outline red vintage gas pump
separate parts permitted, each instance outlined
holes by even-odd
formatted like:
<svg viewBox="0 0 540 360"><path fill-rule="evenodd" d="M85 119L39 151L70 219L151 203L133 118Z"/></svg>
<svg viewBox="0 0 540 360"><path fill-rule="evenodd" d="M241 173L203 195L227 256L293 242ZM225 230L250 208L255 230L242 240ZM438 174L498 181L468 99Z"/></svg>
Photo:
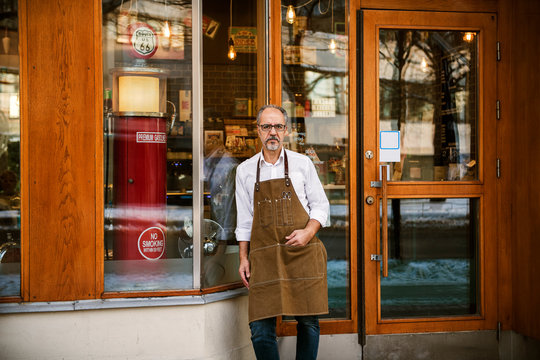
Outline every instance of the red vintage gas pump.
<svg viewBox="0 0 540 360"><path fill-rule="evenodd" d="M113 182L115 217L113 250L115 260L153 260L165 258L166 226L166 153L167 149L166 82L165 70L150 68L117 68L112 70L113 80L113 125L114 173Z"/></svg>

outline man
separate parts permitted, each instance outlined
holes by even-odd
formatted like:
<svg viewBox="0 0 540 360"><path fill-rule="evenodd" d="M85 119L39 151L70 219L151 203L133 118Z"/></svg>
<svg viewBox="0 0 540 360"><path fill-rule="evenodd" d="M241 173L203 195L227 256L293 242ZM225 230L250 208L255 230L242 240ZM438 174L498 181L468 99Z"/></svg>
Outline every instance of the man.
<svg viewBox="0 0 540 360"><path fill-rule="evenodd" d="M276 317L282 315L292 315L298 320L296 359L316 359L319 341L319 328L318 315L328 313L328 303L326 271L326 251L321 241L315 235L328 218L329 204L313 164L308 157L283 148L283 140L287 133L288 116L283 108L275 105L265 105L259 111L257 117L258 134L263 145L262 151L238 166L236 176L237 227L236 236L239 243L240 261L239 272L244 284L249 290L249 318L253 345L257 359L279 359L276 337Z"/></svg>

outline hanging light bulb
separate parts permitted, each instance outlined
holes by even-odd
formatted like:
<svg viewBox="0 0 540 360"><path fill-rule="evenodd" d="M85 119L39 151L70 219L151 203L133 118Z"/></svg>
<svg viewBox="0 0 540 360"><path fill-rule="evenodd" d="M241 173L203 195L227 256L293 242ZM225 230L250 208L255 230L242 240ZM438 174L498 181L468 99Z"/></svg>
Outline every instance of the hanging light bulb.
<svg viewBox="0 0 540 360"><path fill-rule="evenodd" d="M466 42L471 42L474 38L474 36L475 34L471 32L466 32L464 36L463 35L463 40L468 41Z"/></svg>
<svg viewBox="0 0 540 360"><path fill-rule="evenodd" d="M335 54L337 47L337 45L334 39L331 39L329 46L329 49L332 54Z"/></svg>
<svg viewBox="0 0 540 360"><path fill-rule="evenodd" d="M234 42L232 38L229 38L229 50L227 55L230 60L233 61L235 60L237 55L234 46Z"/></svg>
<svg viewBox="0 0 540 360"><path fill-rule="evenodd" d="M233 27L232 22L233 4L233 0L230 0L230 20L229 25L230 27L229 32L228 51L227 55L230 60L233 61L235 60L237 55L236 51L234 47L234 41L232 37L232 33Z"/></svg>
<svg viewBox="0 0 540 360"><path fill-rule="evenodd" d="M428 66L427 62L425 58L422 58L421 63L421 69L423 72L427 72L428 70Z"/></svg>
<svg viewBox="0 0 540 360"><path fill-rule="evenodd" d="M165 21L165 23L163 27L163 35L168 38L170 37L171 33L170 34L170 29L168 21Z"/></svg>
<svg viewBox="0 0 540 360"><path fill-rule="evenodd" d="M296 16L294 9L295 8L291 5L287 6L286 19L289 24L293 24L295 20Z"/></svg>

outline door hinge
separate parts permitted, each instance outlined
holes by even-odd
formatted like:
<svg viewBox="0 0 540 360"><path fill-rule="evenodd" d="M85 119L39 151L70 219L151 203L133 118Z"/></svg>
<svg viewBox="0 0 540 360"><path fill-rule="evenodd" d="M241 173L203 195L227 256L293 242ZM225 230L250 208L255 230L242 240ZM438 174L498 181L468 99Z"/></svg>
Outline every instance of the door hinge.
<svg viewBox="0 0 540 360"><path fill-rule="evenodd" d="M498 40L496 44L497 50L497 61L500 61L501 59L501 50L500 43Z"/></svg>
<svg viewBox="0 0 540 360"><path fill-rule="evenodd" d="M496 119L499 120L500 120L500 100L497 100L496 103Z"/></svg>
<svg viewBox="0 0 540 360"><path fill-rule="evenodd" d="M497 325L497 331L496 333L497 341L500 342L501 336L501 332L502 326L501 322L498 322Z"/></svg>
<svg viewBox="0 0 540 360"><path fill-rule="evenodd" d="M371 254L370 260L373 261L382 261L382 255L378 254Z"/></svg>
<svg viewBox="0 0 540 360"><path fill-rule="evenodd" d="M501 167L500 169L501 163L499 158L497 158L496 163L496 172L497 178L500 178L501 174Z"/></svg>

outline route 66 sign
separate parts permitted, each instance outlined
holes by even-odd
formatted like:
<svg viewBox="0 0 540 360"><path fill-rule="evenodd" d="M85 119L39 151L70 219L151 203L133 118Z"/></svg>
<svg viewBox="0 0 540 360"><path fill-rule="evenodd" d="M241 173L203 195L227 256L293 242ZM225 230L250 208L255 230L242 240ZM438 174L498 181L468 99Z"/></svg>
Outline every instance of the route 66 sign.
<svg viewBox="0 0 540 360"><path fill-rule="evenodd" d="M128 29L130 35L131 53L134 57L146 59L150 58L154 55L158 48L158 42L156 33L152 27L148 24L138 22L140 23L131 24Z"/></svg>

